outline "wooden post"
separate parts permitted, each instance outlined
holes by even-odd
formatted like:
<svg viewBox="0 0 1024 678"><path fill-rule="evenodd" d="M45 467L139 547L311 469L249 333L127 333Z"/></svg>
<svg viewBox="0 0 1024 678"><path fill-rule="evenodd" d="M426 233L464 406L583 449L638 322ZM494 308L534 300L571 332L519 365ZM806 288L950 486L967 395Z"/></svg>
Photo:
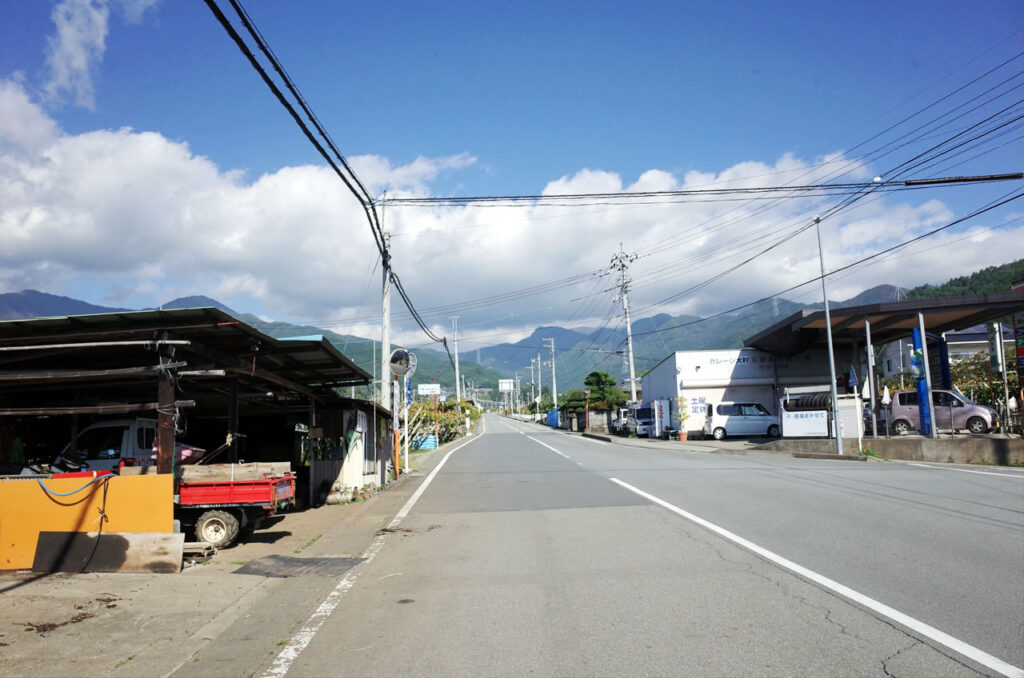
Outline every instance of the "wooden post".
<svg viewBox="0 0 1024 678"><path fill-rule="evenodd" d="M164 369L159 372L158 382L157 453L157 473L173 473L175 390L169 369Z"/></svg>

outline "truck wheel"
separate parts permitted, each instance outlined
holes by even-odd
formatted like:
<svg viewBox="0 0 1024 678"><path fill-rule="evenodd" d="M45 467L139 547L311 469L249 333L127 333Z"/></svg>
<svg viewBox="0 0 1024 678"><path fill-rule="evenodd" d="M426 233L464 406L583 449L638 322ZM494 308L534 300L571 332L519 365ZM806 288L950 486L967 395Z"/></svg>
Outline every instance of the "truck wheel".
<svg viewBox="0 0 1024 678"><path fill-rule="evenodd" d="M719 441L724 440L726 436L726 432L724 428L719 427L713 430L713 435L714 439Z"/></svg>
<svg viewBox="0 0 1024 678"><path fill-rule="evenodd" d="M199 541L211 543L217 548L223 548L233 543L238 536L239 528L239 523L236 517L226 511L213 510L203 513L199 518L195 527L196 536Z"/></svg>
<svg viewBox="0 0 1024 678"><path fill-rule="evenodd" d="M978 417L971 417L966 423L966 427L971 434L980 434L988 432L988 426L982 418Z"/></svg>

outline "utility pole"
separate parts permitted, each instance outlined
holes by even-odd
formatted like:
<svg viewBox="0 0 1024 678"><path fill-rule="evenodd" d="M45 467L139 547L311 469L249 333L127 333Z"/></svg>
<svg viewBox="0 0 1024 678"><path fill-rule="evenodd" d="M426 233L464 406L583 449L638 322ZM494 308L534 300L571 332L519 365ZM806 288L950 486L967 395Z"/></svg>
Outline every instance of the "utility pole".
<svg viewBox="0 0 1024 678"><path fill-rule="evenodd" d="M460 316L451 316L450 319L452 322L454 337L454 355L455 371L456 393L456 402L460 412L461 410L461 388L459 366L458 335L457 322Z"/></svg>
<svg viewBox="0 0 1024 678"><path fill-rule="evenodd" d="M381 371L380 375L381 391L380 404L386 410L391 410L391 381L389 372L390 356L390 302L391 270L389 249L390 245L390 234L386 232L383 235L385 250L382 260L382 318Z"/></svg>
<svg viewBox="0 0 1024 678"><path fill-rule="evenodd" d="M831 380L831 390L833 421L833 428L836 438L836 449L838 455L842 455L842 432L839 426L838 401L835 364L830 315L830 310L827 291L825 268L820 232L820 217L815 216L814 221L817 234L820 263L827 337L828 356Z"/></svg>
<svg viewBox="0 0 1024 678"><path fill-rule="evenodd" d="M535 392L535 388L536 384L534 372L534 367L535 361L531 356L530 371L531 399L531 402L535 408L535 412L537 409L536 405L537 405Z"/></svg>
<svg viewBox="0 0 1024 678"><path fill-rule="evenodd" d="M611 264L613 270L618 270L620 275L619 291L616 301L621 299L625 316L625 320L627 339L627 351L631 399L631 403L637 403L637 395L631 323L628 294L630 280L627 275L628 264L637 258L636 254L625 255L620 242L620 252L612 257Z"/></svg>
<svg viewBox="0 0 1024 678"><path fill-rule="evenodd" d="M552 389L553 403L556 410L558 406L557 399L556 361L555 356L554 338L544 338L543 342L550 342L552 379Z"/></svg>
<svg viewBox="0 0 1024 678"><path fill-rule="evenodd" d="M541 355L538 351L537 360L537 371L538 393L538 415L540 411L539 405L543 398L542 389L542 364Z"/></svg>

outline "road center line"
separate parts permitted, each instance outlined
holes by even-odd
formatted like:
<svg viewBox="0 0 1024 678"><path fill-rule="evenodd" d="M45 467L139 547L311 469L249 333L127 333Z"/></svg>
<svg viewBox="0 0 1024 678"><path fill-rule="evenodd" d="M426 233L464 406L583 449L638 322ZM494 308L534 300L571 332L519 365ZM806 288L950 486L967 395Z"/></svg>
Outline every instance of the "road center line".
<svg viewBox="0 0 1024 678"><path fill-rule="evenodd" d="M1024 678L1024 670L985 652L935 628L835 581L797 564L727 530L616 478L609 478L612 482L709 530L768 561L792 572L803 578L812 582L912 630L1008 678Z"/></svg>
<svg viewBox="0 0 1024 678"><path fill-rule="evenodd" d="M346 593L353 588L360 574L384 546L388 532L380 532L361 557L363 562L348 572L328 595L303 626L296 632L268 670L263 673L263 678L284 678L299 655L310 643L317 633L341 602ZM388 530L394 530L408 514L440 470L454 453L471 442L480 438L482 434L462 443L448 452L428 475L395 516L388 526Z"/></svg>
<svg viewBox="0 0 1024 678"><path fill-rule="evenodd" d="M1004 473L988 472L955 468L949 468L942 466L936 466L918 463L909 463L908 465L932 469L948 471L953 471L985 475L1019 480L1024 479L1024 475L1020 475L1012 473Z"/></svg>

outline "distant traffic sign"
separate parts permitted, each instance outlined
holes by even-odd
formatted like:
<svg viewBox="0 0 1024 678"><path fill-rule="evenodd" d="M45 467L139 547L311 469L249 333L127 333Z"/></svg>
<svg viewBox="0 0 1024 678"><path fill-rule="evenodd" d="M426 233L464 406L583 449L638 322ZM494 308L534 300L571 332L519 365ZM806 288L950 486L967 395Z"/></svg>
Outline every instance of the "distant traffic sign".
<svg viewBox="0 0 1024 678"><path fill-rule="evenodd" d="M499 392L513 392L515 389L515 379L499 379Z"/></svg>

